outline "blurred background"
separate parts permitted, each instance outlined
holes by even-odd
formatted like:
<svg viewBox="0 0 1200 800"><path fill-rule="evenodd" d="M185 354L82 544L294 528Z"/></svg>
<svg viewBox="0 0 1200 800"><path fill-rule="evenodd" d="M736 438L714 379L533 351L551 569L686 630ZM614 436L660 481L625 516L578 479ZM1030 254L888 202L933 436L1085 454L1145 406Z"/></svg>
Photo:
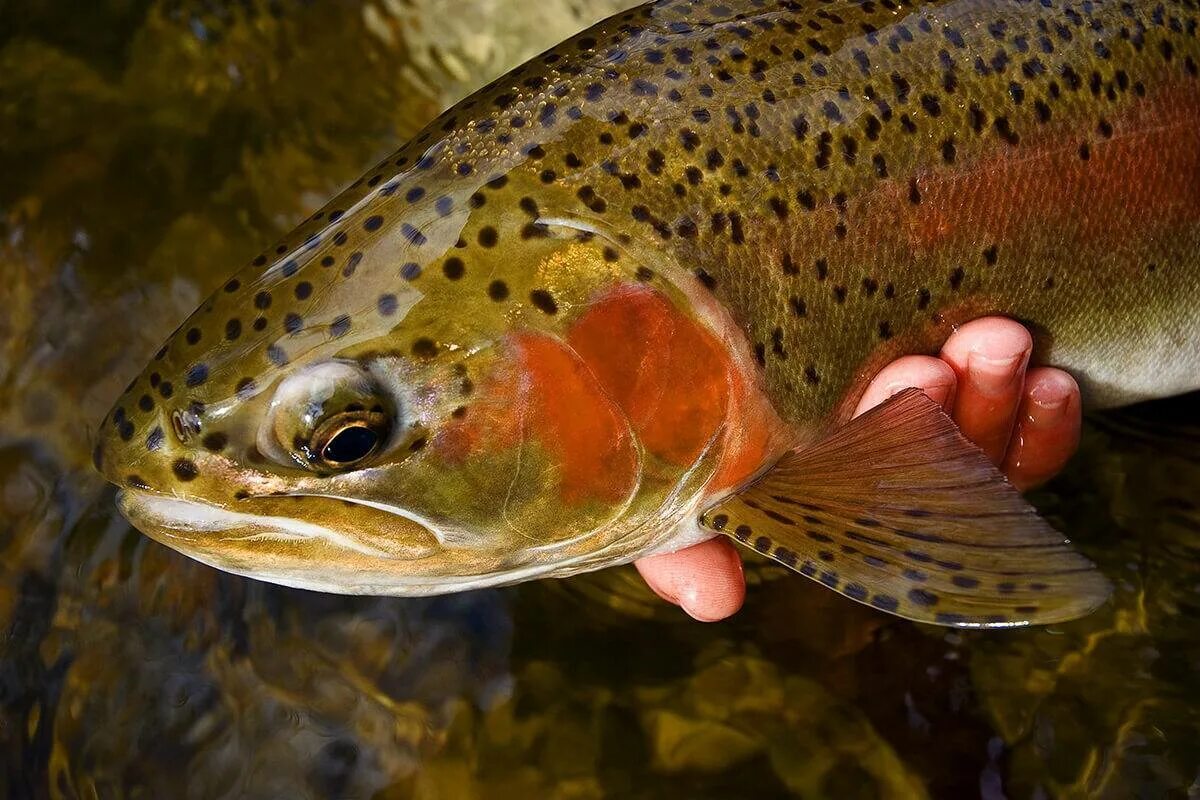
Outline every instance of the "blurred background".
<svg viewBox="0 0 1200 800"><path fill-rule="evenodd" d="M346 598L288 590L216 572L144 538L115 513L112 493L88 467L89 435L114 398L175 326L218 284L459 97L576 31L633 3L621 0L90 0L0 0L0 730L0 795L10 798L770 798L1200 798L1200 436L1192 425L1200 403L1194 395L1089 420L1080 454L1062 477L1030 499L1117 584L1113 602L1085 620L1044 629L972 634L924 627L873 612L747 555L750 592L746 609L730 621L703 626L653 598L630 569L425 600Z"/></svg>

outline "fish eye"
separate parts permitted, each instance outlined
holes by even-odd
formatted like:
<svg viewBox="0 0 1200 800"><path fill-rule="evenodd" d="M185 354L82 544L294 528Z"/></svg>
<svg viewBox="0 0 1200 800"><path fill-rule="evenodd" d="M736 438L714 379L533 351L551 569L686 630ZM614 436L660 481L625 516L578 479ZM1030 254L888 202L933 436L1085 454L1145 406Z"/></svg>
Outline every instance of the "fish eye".
<svg viewBox="0 0 1200 800"><path fill-rule="evenodd" d="M332 361L313 365L285 378L276 390L268 414L268 423L258 432L259 449L281 463L295 465L319 472L340 471L357 467L386 447L399 422L394 400L372 375L354 362Z"/></svg>
<svg viewBox="0 0 1200 800"><path fill-rule="evenodd" d="M322 426L334 428L331 435L318 432L313 450L330 467L338 468L350 466L363 460L375 452L384 439L387 433L386 423L373 419L344 419L342 414L329 421L332 425Z"/></svg>

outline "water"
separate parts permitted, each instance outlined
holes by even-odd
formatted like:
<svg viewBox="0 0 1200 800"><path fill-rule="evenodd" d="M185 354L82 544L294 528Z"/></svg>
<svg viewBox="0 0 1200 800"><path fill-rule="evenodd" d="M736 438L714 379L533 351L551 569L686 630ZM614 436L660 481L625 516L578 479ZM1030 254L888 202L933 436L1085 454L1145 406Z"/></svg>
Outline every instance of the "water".
<svg viewBox="0 0 1200 800"><path fill-rule="evenodd" d="M215 573L140 536L115 513L112 493L87 469L88 433L167 332L264 242L277 238L446 105L493 75L622 5L621 0L541 0L534 15L515 0L472 0L449 15L439 0L306 2L98 0L89 4L28 0L0 5L0 466L0 796L13 797L663 798L1200 797L1200 435L1184 428L1199 408L1195 395L1090 421L1080 455L1066 474L1032 500L1117 583L1113 603L1086 620L1049 629L975 634L920 627L875 613L749 556L750 597L743 613L725 623L701 626L653 598L630 570L419 601L321 596Z"/></svg>

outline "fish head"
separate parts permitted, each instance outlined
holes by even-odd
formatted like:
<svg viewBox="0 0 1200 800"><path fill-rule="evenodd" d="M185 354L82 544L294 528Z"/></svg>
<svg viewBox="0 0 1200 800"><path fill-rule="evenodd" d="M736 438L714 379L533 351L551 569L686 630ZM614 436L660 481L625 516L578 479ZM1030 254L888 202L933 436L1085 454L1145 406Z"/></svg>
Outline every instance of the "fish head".
<svg viewBox="0 0 1200 800"><path fill-rule="evenodd" d="M729 396L719 369L709 390L694 384L689 407L633 408L634 384L661 397L662 387L645 386L645 354L653 343L669 354L663 331L680 332L688 300L665 284L658 289L618 239L600 235L584 221L550 215L522 190L494 180L449 192L415 191L410 181L356 203L337 200L272 255L264 255L222 286L172 335L104 421L94 460L108 479L120 487L119 507L145 534L213 566L283 584L334 592L415 595L506 583L544 574L565 574L629 559L688 515L716 467ZM693 384L703 383L705 354L721 346L710 336L674 347L686 364L662 367ZM664 419L678 413L669 424L684 432L663 434ZM612 352L629 355L614 366Z"/></svg>

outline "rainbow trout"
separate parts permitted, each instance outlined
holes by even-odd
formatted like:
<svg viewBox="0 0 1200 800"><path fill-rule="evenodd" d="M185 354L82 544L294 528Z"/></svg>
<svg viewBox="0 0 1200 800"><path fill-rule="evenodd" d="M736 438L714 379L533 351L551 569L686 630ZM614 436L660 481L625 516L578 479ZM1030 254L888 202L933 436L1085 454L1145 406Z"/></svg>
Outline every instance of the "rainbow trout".
<svg viewBox="0 0 1200 800"><path fill-rule="evenodd" d="M850 413L873 372L901 353L934 352L958 323L989 313L1017 317L1035 330L1039 359L1074 372L1094 407L1200 388L1200 12L1196 0L984 2L669 0L623 12L544 53L458 104L221 287L170 338L105 419L94 457L133 523L153 538L220 569L319 591L417 596L593 570L725 534L855 600L915 620L968 627L1063 621L1086 613L1107 597L1108 582L1035 514L936 406L912 389L851 422Z"/></svg>

